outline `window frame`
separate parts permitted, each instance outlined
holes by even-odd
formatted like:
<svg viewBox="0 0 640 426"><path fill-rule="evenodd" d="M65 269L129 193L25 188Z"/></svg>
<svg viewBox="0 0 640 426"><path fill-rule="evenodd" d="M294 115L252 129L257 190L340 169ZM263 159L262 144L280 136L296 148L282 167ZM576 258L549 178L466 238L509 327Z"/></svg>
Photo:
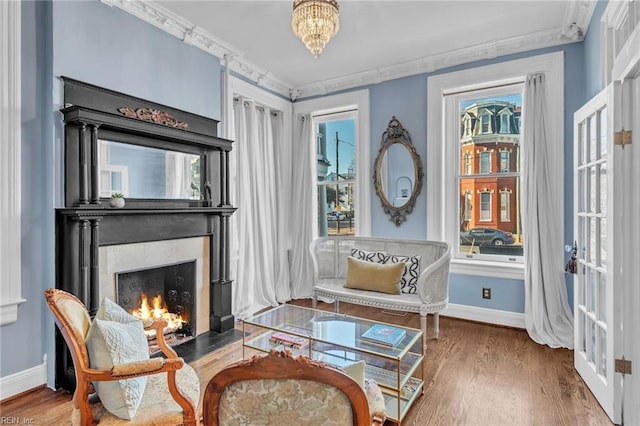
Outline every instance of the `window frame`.
<svg viewBox="0 0 640 426"><path fill-rule="evenodd" d="M500 222L511 222L511 192L507 190L501 190L499 194L500 196ZM503 206L505 207L503 210Z"/></svg>
<svg viewBox="0 0 640 426"><path fill-rule="evenodd" d="M493 201L492 192L488 190L482 190L478 192L479 201L478 199L479 209L479 222L492 222L492 203ZM483 196L488 196L488 200L483 200ZM488 212L488 216L484 217L483 213Z"/></svg>
<svg viewBox="0 0 640 426"><path fill-rule="evenodd" d="M371 202L372 182L370 143L370 109L369 90L366 89L309 100L296 101L293 105L293 115L308 114L313 117L343 112L351 110L357 110L356 127L356 169L354 206L355 210L356 236L371 236ZM313 179L312 192L314 217L318 217L317 192L317 180ZM313 172L315 175L315 167L317 160L317 149L311 149L313 157L308 162L314 166ZM318 223L314 220L313 227L313 235L318 235ZM308 143L316 143L314 135ZM315 130L311 133L315 135Z"/></svg>
<svg viewBox="0 0 640 426"><path fill-rule="evenodd" d="M490 85L496 86L520 82L531 72L544 72L547 84L547 96L545 106L549 113L547 117L547 125L549 140L564 141L564 55L562 51L509 61L497 62L493 64L428 77L427 122L434 124L428 126L427 143L427 157L431 159L430 166L427 170L427 238L449 242L453 248L457 246L457 238L459 212L454 212L459 196L459 188L455 188L456 180L452 179L453 171L458 169L455 162L457 157L451 151L457 147L443 144L445 117L455 113L459 115L459 111L450 111L444 100L445 95L476 89ZM497 261L489 259L466 258L454 258L451 262L451 273L479 276L496 277L522 280L524 276L525 263ZM558 143L553 146L553 178L560 182L564 182L564 143ZM564 217L564 205L558 207L560 217ZM564 200L564 194L560 193L560 199Z"/></svg>
<svg viewBox="0 0 640 426"><path fill-rule="evenodd" d="M486 150L488 151L481 151L479 154L479 170L478 174L491 174L491 164L491 151ZM487 167L482 167L485 166Z"/></svg>
<svg viewBox="0 0 640 426"><path fill-rule="evenodd" d="M505 111L500 113L500 129L499 133L502 134L511 134L510 123L510 118L511 116L508 111Z"/></svg>
<svg viewBox="0 0 640 426"><path fill-rule="evenodd" d="M0 264L0 326L16 322L18 318L18 305L26 301L22 296L22 248L21 217L22 213L21 202L21 147L22 139L21 128L22 124L21 113L21 2L0 2L0 27L7 29L8 41L1 53L2 57L0 73L1 91L6 94L7 108L3 107L0 117L0 133L2 141L0 160L0 171L3 183L0 187L0 194L5 204L0 222L0 234L2 234Z"/></svg>
<svg viewBox="0 0 640 426"><path fill-rule="evenodd" d="M316 144L316 153L319 155L320 142L317 131L318 125L338 121L353 120L356 128L358 121L358 110L348 110L322 114L318 116L311 115L311 125L313 134L315 135L314 140ZM336 186L336 191L339 191L339 186L344 185L348 186L353 184L353 191L357 193L356 183L359 172L358 167L358 162L356 157L356 169L355 178L340 180L337 175L335 180L328 180L322 181L318 180L317 172L314 172L316 192L321 185L325 187L332 186ZM322 214L319 206L316 207L316 215L319 221ZM357 128L355 134L356 139L354 149L356 149L355 155L357 155ZM355 221L355 228L357 232L359 222ZM320 237L319 230L314 237ZM357 208L356 210L356 218L357 216Z"/></svg>
<svg viewBox="0 0 640 426"><path fill-rule="evenodd" d="M510 155L511 155L510 151L504 149L499 151L499 173L506 173L510 172ZM506 168L504 167L503 166L503 155L506 156Z"/></svg>

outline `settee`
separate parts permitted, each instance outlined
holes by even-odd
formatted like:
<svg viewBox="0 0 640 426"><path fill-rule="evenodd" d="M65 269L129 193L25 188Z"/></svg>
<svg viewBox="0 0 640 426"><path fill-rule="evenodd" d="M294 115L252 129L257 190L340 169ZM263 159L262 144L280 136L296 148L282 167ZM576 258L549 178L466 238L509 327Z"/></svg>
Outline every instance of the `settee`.
<svg viewBox="0 0 640 426"><path fill-rule="evenodd" d="M415 312L420 314L420 325L424 335L424 344L426 350L427 326L427 314L434 314L434 334L437 339L439 332L439 312L446 308L448 303L449 270L451 254L451 249L448 243L435 241L346 236L329 236L316 239L311 243L310 248L314 271L314 276L312 301L314 308L318 299L335 303L335 311L339 313L339 301L405 312ZM382 262L405 261L407 265L404 274L401 294L391 294L375 291L344 287L348 266L347 258L353 254L360 254L362 258L368 256L372 258L365 260Z"/></svg>

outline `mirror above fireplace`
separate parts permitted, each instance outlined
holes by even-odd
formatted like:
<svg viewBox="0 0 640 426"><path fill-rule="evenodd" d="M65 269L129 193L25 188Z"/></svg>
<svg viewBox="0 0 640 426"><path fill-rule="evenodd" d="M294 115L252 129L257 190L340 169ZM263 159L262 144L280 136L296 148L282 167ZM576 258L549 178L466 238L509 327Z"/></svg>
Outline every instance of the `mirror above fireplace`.
<svg viewBox="0 0 640 426"><path fill-rule="evenodd" d="M121 193L125 198L152 199L182 199L197 200L204 199L203 186L201 171L201 156L196 154L100 139L98 140L99 184L100 198L109 198L115 193Z"/></svg>

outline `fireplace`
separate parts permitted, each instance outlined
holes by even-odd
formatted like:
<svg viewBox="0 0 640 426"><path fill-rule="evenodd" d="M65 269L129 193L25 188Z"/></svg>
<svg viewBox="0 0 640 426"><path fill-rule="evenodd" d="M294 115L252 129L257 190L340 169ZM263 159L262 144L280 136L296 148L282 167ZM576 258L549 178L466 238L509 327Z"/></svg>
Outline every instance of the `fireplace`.
<svg viewBox="0 0 640 426"><path fill-rule="evenodd" d="M149 293L161 293L165 301L180 303L172 308L189 314L194 336L207 332L220 333L234 329L234 318L231 312L231 281L229 277L229 219L235 210L229 201L229 153L233 142L217 137L217 121L63 77L65 106L63 110L65 155L64 173L65 181L64 208L56 209L56 286L77 296L87 307L91 316L95 315L103 297L109 297L124 306L132 295L119 294L122 287L136 287L133 282L140 282L135 274L141 270L190 262L194 284L167 288L165 284L150 289ZM76 388L73 364L63 339L58 333L56 340L56 386L69 390ZM151 161L129 162L123 167L102 168L105 152L103 142L114 141L114 150L130 147L129 153L119 156L126 160L140 150L155 160L142 177L140 168ZM123 208L110 207L107 191L115 189L105 184L105 176L121 178L128 175L129 194L125 193L126 203ZM148 178L158 171L163 171L152 194L139 192L149 187ZM168 173L169 163L182 167L182 173ZM166 153L167 161L158 163L158 152ZM175 271L166 274L184 278L185 271Z"/></svg>
<svg viewBox="0 0 640 426"><path fill-rule="evenodd" d="M195 334L197 313L196 294L196 260L167 265L120 272L116 273L116 289L117 293L116 302L128 312L141 319L150 319L163 318L168 322L165 331L167 343L172 346L180 344L192 339ZM154 330L147 333L151 355L160 350Z"/></svg>

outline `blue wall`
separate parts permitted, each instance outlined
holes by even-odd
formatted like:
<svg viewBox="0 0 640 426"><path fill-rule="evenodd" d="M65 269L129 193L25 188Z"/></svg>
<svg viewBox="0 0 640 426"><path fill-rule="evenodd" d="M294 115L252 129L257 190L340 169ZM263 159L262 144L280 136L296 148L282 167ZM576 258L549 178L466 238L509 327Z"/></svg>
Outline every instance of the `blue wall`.
<svg viewBox="0 0 640 426"><path fill-rule="evenodd" d="M55 286L54 246L55 242L54 209L62 206L63 123L59 110L63 104L62 75L204 116L220 120L220 60L116 8L110 7L98 1L26 1L22 2L22 94L23 98L22 191L22 294L28 300L19 307L18 322L1 327L0 376L4 377L42 363L43 355L48 354L48 381L53 384L54 332L53 320L44 301L43 290Z"/></svg>
<svg viewBox="0 0 640 426"><path fill-rule="evenodd" d="M53 283L54 269L53 193L46 183L53 180L54 159L53 155L51 97L51 79L46 77L51 74L52 62L51 37L51 4L43 2L22 2L21 14L22 48L22 85L21 89L22 103L22 159L21 163L22 237L22 296L28 301L18 306L18 321L1 327L0 364L0 377L42 364L47 344L53 342L49 337L53 331L44 332L44 326L48 320L42 291Z"/></svg>

